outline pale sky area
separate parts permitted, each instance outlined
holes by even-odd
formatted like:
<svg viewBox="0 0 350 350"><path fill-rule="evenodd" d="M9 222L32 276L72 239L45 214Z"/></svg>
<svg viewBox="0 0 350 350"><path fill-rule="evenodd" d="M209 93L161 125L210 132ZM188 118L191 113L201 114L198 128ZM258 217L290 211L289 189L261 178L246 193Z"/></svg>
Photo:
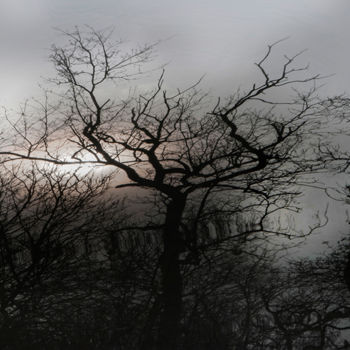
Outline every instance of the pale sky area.
<svg viewBox="0 0 350 350"><path fill-rule="evenodd" d="M148 43L163 40L158 47L154 65L168 63L166 79L171 86L185 87L205 74L204 86L218 95L230 94L238 87L254 81L255 72L253 63L263 56L267 45L285 37L290 37L278 48L275 59L277 64L283 53L292 55L304 49L308 49L299 60L300 64L310 63L311 72L325 75L334 74L323 89L322 94L332 95L346 92L350 95L350 48L349 44L350 22L350 0L215 0L179 0L175 1L161 0L145 1L141 0L0 0L0 43L1 53L0 76L0 104L12 108L25 98L36 96L40 77L52 74L51 66L47 61L50 46L62 40L55 28L70 30L77 26L90 25L97 29L115 27L115 38L138 44ZM344 205L330 203L330 224L319 240L324 240L327 234L347 229ZM317 197L317 207L325 205L326 198L313 194L306 199L308 205L312 207Z"/></svg>

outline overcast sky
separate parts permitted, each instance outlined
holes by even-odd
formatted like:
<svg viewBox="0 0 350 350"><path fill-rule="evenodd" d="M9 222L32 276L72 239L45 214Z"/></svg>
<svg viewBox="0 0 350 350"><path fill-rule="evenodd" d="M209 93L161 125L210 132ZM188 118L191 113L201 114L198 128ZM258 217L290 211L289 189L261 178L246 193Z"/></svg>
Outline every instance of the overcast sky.
<svg viewBox="0 0 350 350"><path fill-rule="evenodd" d="M217 94L228 93L233 88L246 84L254 79L254 64L264 53L267 45L285 37L291 38L280 46L280 50L290 55L304 49L309 49L300 59L300 63L310 63L312 72L335 75L328 80L324 92L330 95L350 91L348 84L350 80L350 47L349 43L350 23L350 0L224 0L150 0L0 0L0 45L1 49L0 80L0 104L13 107L25 98L36 94L36 88L41 76L46 76L52 73L51 68L47 61L50 46L60 40L55 27L67 30L86 24L101 29L111 26L115 28L115 37L135 43L149 43L158 40L164 40L158 47L157 64L169 62L167 70L167 79L173 85L185 86L205 74L205 85ZM333 231L338 227L334 224Z"/></svg>
<svg viewBox="0 0 350 350"><path fill-rule="evenodd" d="M76 26L91 25L98 29L114 26L115 37L137 43L148 43L161 39L167 39L158 48L158 63L170 62L167 75L172 84L185 84L206 74L206 85L221 92L250 80L254 63L263 54L267 44L288 36L290 39L280 48L290 55L306 48L308 49L300 61L311 63L312 70L324 74L337 74L328 83L327 92L334 93L345 91L350 77L349 61L350 5L349 0L216 0L180 0L174 1L159 0L0 0L0 36L1 58L0 74L1 78L0 93L0 103L10 105L31 93L42 75L47 75L51 67L47 63L48 50L51 44L59 40L55 27L68 30Z"/></svg>

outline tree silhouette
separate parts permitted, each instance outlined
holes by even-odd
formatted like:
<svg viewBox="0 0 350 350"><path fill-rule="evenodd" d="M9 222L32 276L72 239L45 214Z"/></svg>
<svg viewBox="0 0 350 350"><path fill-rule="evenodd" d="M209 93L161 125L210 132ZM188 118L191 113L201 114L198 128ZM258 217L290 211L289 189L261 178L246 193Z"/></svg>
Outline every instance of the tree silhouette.
<svg viewBox="0 0 350 350"><path fill-rule="evenodd" d="M68 285L74 290L72 282L74 267L82 258L84 251L84 239L88 227L90 236L93 232L94 221L83 213L94 208L93 202L105 190L108 178L96 180L86 177L78 177L74 174L60 173L52 169L41 169L33 164L31 168L21 169L20 165L10 168L2 167L0 178L1 193L0 200L0 256L1 268L0 272L1 288L0 298L1 312L1 329L0 344L3 349L23 348L23 340L29 348L37 341L39 343L45 335L39 334L40 330L44 331L50 319L44 310L52 308L62 295L64 287Z"/></svg>
<svg viewBox="0 0 350 350"><path fill-rule="evenodd" d="M66 34L68 41L66 46L52 48L51 59L58 75L51 81L56 84L55 101L47 97L30 110L30 106L23 110L17 121L7 117L16 135L16 147L8 146L4 138L1 153L6 162L22 159L50 162L58 165L69 164L82 165L86 163L118 169L127 178L125 182L116 184L116 189L129 188L145 189L147 193L155 194L156 204L149 226L143 228L143 233L155 225L161 228L161 253L159 257L161 276L160 296L151 316L159 326L158 334L146 327L142 348L176 350L182 337L181 322L183 311L184 273L182 269L184 256L193 263L206 246L200 231L203 214L208 208L209 203L218 202L222 216L229 213L236 217L244 213L251 215L250 225L244 230L226 229L226 241L242 238L249 240L262 235L279 235L291 238L294 234L290 227L274 227L270 222L279 210L296 210L292 199L299 194L297 184L300 177L323 167L316 155L318 134L322 121L319 115L326 106L317 98L315 84L319 76L307 76L307 67L295 67L294 62L298 56L286 57L278 73L270 73L266 66L274 45L269 46L266 54L256 65L261 77L245 92L236 92L227 98L214 101L198 90L198 83L188 88L172 92L166 91L163 71L154 90L125 97L115 87L140 75L142 65L152 57L153 45L147 46L123 53L120 48L121 42L113 45L108 34L92 30L86 34L77 30ZM286 96L293 96L278 102L273 94L278 91ZM307 88L305 92L295 90L299 84L306 84Z"/></svg>
<svg viewBox="0 0 350 350"><path fill-rule="evenodd" d="M115 349L138 349L152 346L159 327L162 293L160 270L162 247L162 227L152 222L148 225L127 213L123 201L109 201L110 195L105 191L109 178L94 180L90 176L78 177L73 173L58 173L57 169L43 170L33 165L32 169L2 168L1 179L0 221L1 225L0 273L1 293L0 345L5 349ZM308 349L317 348L345 349L341 330L348 329L349 297L343 278L343 269L347 251L347 240L327 255L316 259L296 260L278 267L280 260L271 248L267 249L265 240L247 240L246 234L256 222L244 221L242 216L238 221L234 207L224 212L219 203L208 203L199 220L190 206L184 213L183 233L197 226L197 252L190 250L183 252L179 257L182 280L182 313L179 344L180 349L227 349L231 348L248 349Z"/></svg>

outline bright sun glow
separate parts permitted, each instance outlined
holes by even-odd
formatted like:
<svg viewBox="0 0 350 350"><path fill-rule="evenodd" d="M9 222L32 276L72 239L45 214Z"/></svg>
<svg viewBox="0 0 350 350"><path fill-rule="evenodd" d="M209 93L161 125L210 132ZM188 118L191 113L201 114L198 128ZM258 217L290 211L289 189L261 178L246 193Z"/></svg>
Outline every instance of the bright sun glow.
<svg viewBox="0 0 350 350"><path fill-rule="evenodd" d="M100 174L106 170L106 165L100 165L96 164L96 159L92 155L86 154L79 157L81 163L76 159L72 159L72 155L67 152L67 154L61 157L61 160L72 164L58 165L51 163L41 162L39 166L43 169L52 170L62 173L75 173L78 175L83 176L89 174L89 173Z"/></svg>
<svg viewBox="0 0 350 350"><path fill-rule="evenodd" d="M79 155L79 160L81 160L81 163L75 164L71 164L63 165L62 168L63 171L72 172L74 172L80 175L85 175L89 173L95 172L99 172L103 171L103 166L104 165L100 166L96 163L96 158L95 158L90 154L82 154L84 155ZM77 160L71 158L71 155L68 155L63 158L68 162L77 162Z"/></svg>

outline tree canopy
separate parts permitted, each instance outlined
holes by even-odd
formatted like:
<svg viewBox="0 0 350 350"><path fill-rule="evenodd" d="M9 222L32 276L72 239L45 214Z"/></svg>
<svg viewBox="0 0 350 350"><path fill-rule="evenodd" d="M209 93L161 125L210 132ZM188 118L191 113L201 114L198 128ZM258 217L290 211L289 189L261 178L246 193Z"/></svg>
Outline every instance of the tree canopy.
<svg viewBox="0 0 350 350"><path fill-rule="evenodd" d="M81 236L83 232L70 224L72 215L81 226L91 214L104 231L96 229L105 245L101 250L102 260L90 264L90 254L74 260L75 278L79 281L76 296L86 287L91 291L91 300L85 296L86 304L78 304L77 318L88 309L93 299L102 309L115 302L107 323L115 323L100 334L109 345L89 335L91 342L84 347L97 349L103 346L125 348L120 330L124 328L137 336L129 348L166 350L192 349L196 342L203 341L202 349L255 348L293 349L296 334L311 337L319 331L311 325L314 317L307 312L308 321L294 334L284 323L295 319L292 328L300 321L295 308L293 316L286 316L274 306L275 300L287 306L285 274L281 271L281 292L264 287L270 272L261 256L263 249L254 245L257 239L263 242L276 235L291 238L301 235L284 222L276 220L280 212L299 211L294 199L300 194L300 183L305 177L324 169L324 150L329 145L324 133L330 114L343 107L329 98L321 99L317 94L318 75L308 75L307 67L295 65L300 54L285 58L278 71L269 72L268 63L278 42L268 46L266 54L255 64L260 76L248 91L232 91L228 97L215 99L200 90L200 81L187 88L171 91L166 90L164 69L159 75L155 87L126 96L121 87L123 82L137 83L144 72L143 67L152 57L154 45L148 45L128 51L121 51L121 42L113 44L108 33L92 30L85 32L78 30L65 33L68 42L63 46L53 46L50 58L57 71L43 99L27 103L16 120L6 111L5 116L13 133L3 133L1 154L3 165L32 161L36 164L30 176L9 174L10 182L18 178L24 188L32 188L38 199L25 190L20 200L14 197L15 189L9 192L14 199L14 215L20 219L22 213L16 201L32 206L34 213L25 207L34 228L39 221L48 230L55 215L55 208L60 208L60 224L76 231L71 237ZM114 219L121 207L110 206L101 219L95 208L89 215L84 203L108 181L93 183L76 175L57 175L40 170L42 165L48 163L57 166L90 164L115 170L117 174L112 182L108 182L118 203L122 189L127 189L125 202L134 203L132 189L142 189L147 202L147 214L123 224ZM25 262L25 271L44 261L32 251L43 245L46 238L33 239L24 221L15 223L32 245L30 262ZM245 266L253 273L244 276L248 285L242 285L239 270ZM45 256L46 268L53 272L50 262L56 264L56 257ZM6 258L13 278L17 278L11 258ZM41 194L44 190L55 204L52 208ZM334 336L323 333L321 341L331 343ZM87 268L94 277L86 283L83 277ZM306 229L303 236L323 224L318 221L314 227ZM123 294L131 307L122 306ZM305 291L296 287L295 292L304 295ZM80 214L75 214L75 197ZM247 314L244 320L238 315L243 311ZM263 276L255 277L261 267ZM59 290L53 297L61 299ZM45 245L47 253L54 248ZM125 318L121 316L126 312L132 313ZM267 343L264 337L275 338ZM59 228L61 241L64 230ZM37 181L37 173L44 178ZM216 322L223 328L213 327ZM63 263L70 265L68 257ZM250 255L256 258L243 260ZM119 311L121 319L115 318Z"/></svg>

